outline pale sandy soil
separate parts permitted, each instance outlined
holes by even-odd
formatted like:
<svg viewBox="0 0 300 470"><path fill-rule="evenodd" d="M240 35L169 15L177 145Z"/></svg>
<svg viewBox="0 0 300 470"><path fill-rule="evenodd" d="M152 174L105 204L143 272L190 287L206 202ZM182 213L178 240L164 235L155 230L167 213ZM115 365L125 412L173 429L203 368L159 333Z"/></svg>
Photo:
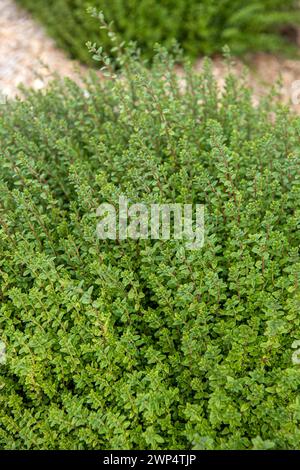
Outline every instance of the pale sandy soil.
<svg viewBox="0 0 300 470"><path fill-rule="evenodd" d="M36 22L25 12L11 0L0 0L0 93L12 98L18 94L18 86L22 84L37 89L44 87L55 73L76 79L77 75L73 66L80 67L81 71L86 71L84 67L69 59L65 53L57 48L52 40L47 35L43 27ZM282 97L285 103L290 103L292 108L300 113L300 60L292 60L267 54L260 53L255 55L249 64L251 70L249 80L255 91L256 100L268 90L268 85L274 84L280 76L283 84L281 91ZM224 65L221 59L214 59L214 73L222 86L224 74ZM238 74L242 69L242 61L236 60L235 68ZM198 60L196 67L201 68L202 59ZM295 83L298 79L299 83Z"/></svg>
<svg viewBox="0 0 300 470"><path fill-rule="evenodd" d="M9 97L15 96L18 91L18 86L21 84L38 89L46 85L54 71L62 75L62 76L75 77L74 67L76 62L69 59L64 52L58 49L55 45L52 39L48 37L43 28L32 19L25 11L15 4L13 0L0 0L0 91Z"/></svg>

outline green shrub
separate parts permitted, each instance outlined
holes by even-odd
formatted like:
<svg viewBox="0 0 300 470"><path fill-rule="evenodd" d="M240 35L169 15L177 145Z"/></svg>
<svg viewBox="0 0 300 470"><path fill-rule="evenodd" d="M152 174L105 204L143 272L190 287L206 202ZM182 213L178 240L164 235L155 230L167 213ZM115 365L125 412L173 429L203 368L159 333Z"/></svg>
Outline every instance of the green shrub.
<svg viewBox="0 0 300 470"><path fill-rule="evenodd" d="M279 34L281 26L299 23L298 0L249 0L245 2L241 0L132 0L53 0L45 2L44 0L18 0L22 5L26 7L47 26L50 33L60 45L81 61L90 63L90 57L84 45L87 40L95 41L99 40L99 28L97 22L91 19L86 12L87 4L102 10L109 21L114 21L115 28L123 39L136 41L146 55L152 55L153 45L157 42L169 47L173 39L177 40L191 57L196 57L200 54L212 55L220 52L226 43L236 55L259 50L277 52L288 48L288 43ZM107 46L106 34L100 35L102 45Z"/></svg>
<svg viewBox="0 0 300 470"><path fill-rule="evenodd" d="M299 338L300 213L299 158L300 119L291 117L286 110L266 99L254 108L248 88L228 74L225 92L220 97L208 63L200 76L186 66L186 83L173 74L173 61L160 51L151 70L126 57L122 79L99 81L91 74L84 90L71 81L56 82L45 92L28 92L25 102L11 102L0 108L0 143L1 205L0 213L1 339L6 346L6 364L0 365L0 447L4 449L247 449L258 448L295 449L300 447L300 368L292 362L293 344ZM205 203L205 246L199 250L187 250L182 240L97 240L95 211L101 202L116 204L121 193L134 202Z"/></svg>

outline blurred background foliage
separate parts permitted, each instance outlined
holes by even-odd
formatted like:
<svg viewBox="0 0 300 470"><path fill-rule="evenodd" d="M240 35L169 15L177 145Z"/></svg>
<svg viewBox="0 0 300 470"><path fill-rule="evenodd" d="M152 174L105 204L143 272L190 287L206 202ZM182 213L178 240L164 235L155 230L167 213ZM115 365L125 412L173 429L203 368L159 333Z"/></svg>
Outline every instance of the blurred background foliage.
<svg viewBox="0 0 300 470"><path fill-rule="evenodd" d="M233 54L238 55L257 51L295 53L295 27L300 21L298 0L250 0L246 1L240 0L95 0L17 0L46 26L48 31L55 39L58 45L68 51L71 56L87 64L92 64L92 59L85 45L88 40L107 47L109 41L105 32L100 31L98 22L87 13L87 8L91 6L103 11L108 21L113 21L115 30L121 38L127 41L136 41L144 56L151 57L153 53L153 45L158 42L168 48L175 38L189 57L195 58L200 55L214 55L219 53L225 44L229 46Z"/></svg>

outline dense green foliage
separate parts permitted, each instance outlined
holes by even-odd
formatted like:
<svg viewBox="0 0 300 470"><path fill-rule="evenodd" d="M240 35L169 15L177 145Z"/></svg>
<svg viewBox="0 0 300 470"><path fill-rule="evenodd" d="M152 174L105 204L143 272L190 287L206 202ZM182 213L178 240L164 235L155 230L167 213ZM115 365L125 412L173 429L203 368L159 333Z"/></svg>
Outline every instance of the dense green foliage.
<svg viewBox="0 0 300 470"><path fill-rule="evenodd" d="M151 71L126 57L123 78L101 81L92 76L86 82L88 93L70 81L54 84L45 92L29 92L25 102L11 102L0 108L0 147L1 201L0 216L1 338L6 345L7 363L0 365L0 447L4 449L188 449L294 449L300 447L300 367L292 362L292 343L300 338L299 256L300 234L299 138L300 121L266 100L254 108L249 90L229 74L224 95L219 96L208 63L200 76L186 67L186 87L173 73L172 59L158 56ZM117 204L120 193L137 202L205 203L205 245L201 250L188 251L182 241L128 240L97 240L95 210L102 201Z"/></svg>
<svg viewBox="0 0 300 470"><path fill-rule="evenodd" d="M243 0L150 0L48 0L18 0L47 26L50 33L60 45L81 61L90 63L90 57L84 45L87 40L95 41L99 39L99 30L97 22L89 17L86 11L87 6L90 5L102 10L109 21L114 21L115 28L122 39L136 41L146 55L151 55L156 41L168 47L173 39L177 40L191 57L196 57L200 54L212 55L220 52L226 43L236 55L258 50L278 52L286 48L287 42L278 34L282 26L300 23L298 1L290 0ZM107 46L106 34L100 35L102 45Z"/></svg>

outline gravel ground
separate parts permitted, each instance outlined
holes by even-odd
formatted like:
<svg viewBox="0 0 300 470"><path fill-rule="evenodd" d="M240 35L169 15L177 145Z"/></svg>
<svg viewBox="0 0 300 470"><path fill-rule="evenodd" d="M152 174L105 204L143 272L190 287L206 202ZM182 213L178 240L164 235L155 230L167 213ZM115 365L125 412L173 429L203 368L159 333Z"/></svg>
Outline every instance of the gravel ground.
<svg viewBox="0 0 300 470"><path fill-rule="evenodd" d="M64 52L60 51L55 45L51 38L48 37L43 28L32 19L25 11L15 4L13 0L0 0L0 91L8 97L12 97L18 94L18 86L21 84L37 89L41 88L47 84L54 72L56 72L62 75L75 78L76 76L74 69L76 62L69 59Z"/></svg>
<svg viewBox="0 0 300 470"><path fill-rule="evenodd" d="M246 63L249 70L248 79L248 83L254 90L254 99L256 102L265 94L269 92L271 86L275 85L280 82L280 99L286 104L290 105L293 110L300 114L300 60L292 60L266 53L257 53ZM214 59L214 73L220 85L224 85L224 76L226 72L223 59ZM241 75L245 66L240 60L235 60L234 68L237 74ZM201 69L202 59L197 62L197 68Z"/></svg>
<svg viewBox="0 0 300 470"><path fill-rule="evenodd" d="M86 71L85 67L79 66L76 62L69 59L66 54L57 48L52 40L47 35L42 27L38 24L12 0L0 0L0 93L12 98L19 94L18 87L21 84L38 89L44 87L55 73L76 79L77 75L74 69L75 66L80 67L81 71ZM260 53L255 55L251 60L249 81L255 91L256 100L264 94L270 84L274 84L281 75L282 81L282 98L284 102L291 103L291 107L300 113L300 60L290 60L272 55ZM224 66L221 59L215 59L214 64L214 72L221 85L223 84ZM235 67L238 74L242 69L242 63L237 60ZM201 68L202 60L200 59L195 67Z"/></svg>

